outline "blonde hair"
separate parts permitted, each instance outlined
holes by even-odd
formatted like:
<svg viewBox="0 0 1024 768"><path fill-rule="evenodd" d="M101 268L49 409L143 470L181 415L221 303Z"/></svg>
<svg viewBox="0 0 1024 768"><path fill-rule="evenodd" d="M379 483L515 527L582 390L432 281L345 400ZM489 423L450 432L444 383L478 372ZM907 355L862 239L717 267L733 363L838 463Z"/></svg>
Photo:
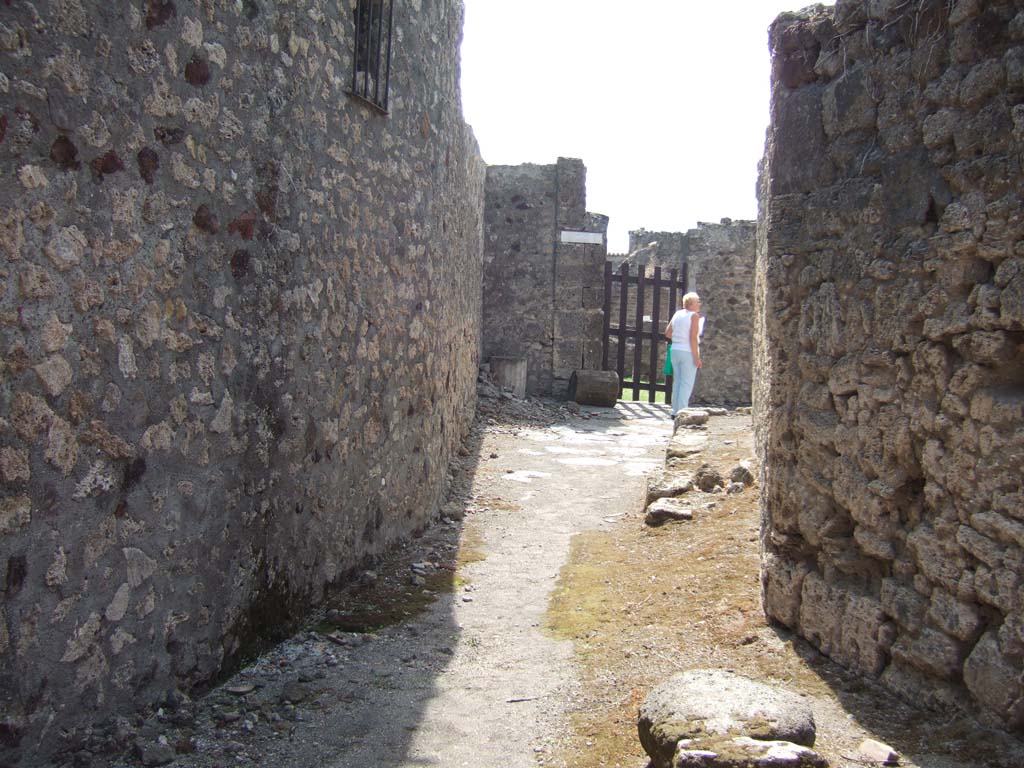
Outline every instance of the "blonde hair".
<svg viewBox="0 0 1024 768"><path fill-rule="evenodd" d="M685 309L689 309L689 306L695 301L700 299L699 295L695 292L688 292L683 296L682 301L683 306Z"/></svg>

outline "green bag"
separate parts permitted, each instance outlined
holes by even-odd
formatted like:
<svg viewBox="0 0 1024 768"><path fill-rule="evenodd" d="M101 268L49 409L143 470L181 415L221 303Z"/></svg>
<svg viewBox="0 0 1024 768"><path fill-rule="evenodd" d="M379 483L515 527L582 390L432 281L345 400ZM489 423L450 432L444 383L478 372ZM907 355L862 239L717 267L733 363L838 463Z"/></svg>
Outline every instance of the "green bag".
<svg viewBox="0 0 1024 768"><path fill-rule="evenodd" d="M667 377L673 375L673 371L671 359L671 342L669 342L667 346L666 356L664 365L663 372Z"/></svg>

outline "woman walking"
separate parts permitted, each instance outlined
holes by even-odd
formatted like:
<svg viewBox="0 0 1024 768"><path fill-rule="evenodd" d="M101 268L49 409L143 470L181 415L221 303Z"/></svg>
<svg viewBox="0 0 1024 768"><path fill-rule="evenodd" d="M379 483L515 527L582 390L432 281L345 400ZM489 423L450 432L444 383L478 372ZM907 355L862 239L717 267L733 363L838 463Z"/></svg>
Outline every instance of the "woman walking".
<svg viewBox="0 0 1024 768"><path fill-rule="evenodd" d="M674 376L672 395L672 410L673 418L679 411L689 407L689 401L695 382L697 370L702 367L699 349L699 341L702 319L699 313L701 301L697 293L691 292L683 296L683 308L674 314L666 327L665 332L671 343L671 359Z"/></svg>

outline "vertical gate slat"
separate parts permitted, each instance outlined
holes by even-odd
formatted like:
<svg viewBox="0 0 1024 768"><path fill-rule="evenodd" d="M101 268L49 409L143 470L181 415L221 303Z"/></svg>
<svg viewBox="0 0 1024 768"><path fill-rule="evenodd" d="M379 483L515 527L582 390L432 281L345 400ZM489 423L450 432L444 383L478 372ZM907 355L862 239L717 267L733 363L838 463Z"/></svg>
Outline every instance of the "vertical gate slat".
<svg viewBox="0 0 1024 768"><path fill-rule="evenodd" d="M669 309L670 317L674 314L677 309L678 270L674 268L670 272L669 299ZM666 380L666 403L671 404L673 376L669 376Z"/></svg>
<svg viewBox="0 0 1024 768"><path fill-rule="evenodd" d="M648 399L651 403L655 402L656 396L658 376L658 356L660 333L660 299L662 286L661 275L661 267L657 266L654 271L654 280L652 294L653 305L652 310L652 332L650 356L650 380L651 386Z"/></svg>
<svg viewBox="0 0 1024 768"><path fill-rule="evenodd" d="M611 294L612 288L612 263L605 260L604 271L603 321L602 342L602 370L607 372L609 363Z"/></svg>
<svg viewBox="0 0 1024 768"><path fill-rule="evenodd" d="M625 261L620 267L620 296L618 338L616 369L620 380L620 398L623 391L622 381L624 377L625 357L625 339L627 319L628 290L629 280L629 265Z"/></svg>
<svg viewBox="0 0 1024 768"><path fill-rule="evenodd" d="M633 400L639 400L642 358L643 332L645 274L645 265L639 263L637 273L637 287L634 340L633 385Z"/></svg>

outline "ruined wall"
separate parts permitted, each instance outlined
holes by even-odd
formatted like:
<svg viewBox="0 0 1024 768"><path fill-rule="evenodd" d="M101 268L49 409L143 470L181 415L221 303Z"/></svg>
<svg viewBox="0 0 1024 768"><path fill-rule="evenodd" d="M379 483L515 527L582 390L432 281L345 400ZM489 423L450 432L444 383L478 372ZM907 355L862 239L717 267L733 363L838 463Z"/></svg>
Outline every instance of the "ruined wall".
<svg viewBox="0 0 1024 768"><path fill-rule="evenodd" d="M585 212L585 168L581 160L561 158L553 165L488 166L486 179L483 334L483 355L526 357L528 394L563 396L573 369L601 367L601 311L603 296L603 269L606 253L607 217ZM578 233L592 233L594 242L575 242L589 238Z"/></svg>
<svg viewBox="0 0 1024 768"><path fill-rule="evenodd" d="M659 232L642 229L629 231L629 255L626 260L631 264L631 272L635 272L635 266L640 263L647 265L648 273L659 265L666 274L672 269L677 269L681 275L688 234L684 232Z"/></svg>
<svg viewBox="0 0 1024 768"><path fill-rule="evenodd" d="M701 355L704 365L698 375L691 402L724 405L750 405L751 389L754 312L755 252L756 223L752 221L735 221L723 219L717 224L700 222L696 229L687 230L683 257L688 265L688 284L700 295L702 302L701 313L706 317L704 334L701 343Z"/></svg>
<svg viewBox="0 0 1024 768"><path fill-rule="evenodd" d="M83 726L210 678L253 632L293 619L354 564L426 524L444 490L447 460L471 421L480 340L483 165L460 110L457 69L463 5L456 0L424 0L396 6L390 116L345 96L351 76L354 1L105 3L80 0L33 4L13 0L0 15L0 171L0 483L0 764L82 746Z"/></svg>
<svg viewBox="0 0 1024 768"><path fill-rule="evenodd" d="M1024 724L1024 609L1021 586L1024 567L1024 216L1020 196L1024 142L1024 13L1015 2L844 3L778 18L771 31L773 62L772 120L761 182L755 393L759 449L763 466L763 597L769 617L793 628L837 661L873 676L918 702L949 708L971 702L1015 729Z"/></svg>

